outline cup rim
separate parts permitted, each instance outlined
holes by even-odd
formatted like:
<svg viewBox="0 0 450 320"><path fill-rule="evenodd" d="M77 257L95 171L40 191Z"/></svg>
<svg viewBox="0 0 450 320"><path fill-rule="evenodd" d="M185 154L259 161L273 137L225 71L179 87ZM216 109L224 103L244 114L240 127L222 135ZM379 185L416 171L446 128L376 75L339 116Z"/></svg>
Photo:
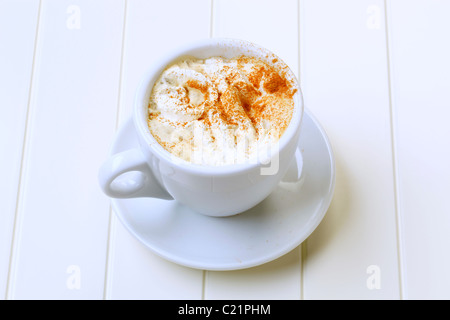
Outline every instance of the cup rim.
<svg viewBox="0 0 450 320"><path fill-rule="evenodd" d="M210 46L225 45L235 46L239 45L248 48L261 51L268 55L272 58L276 58L286 69L293 81L297 90L294 96L294 108L291 120L278 142L278 152L280 153L299 132L304 112L303 94L297 78L289 66L278 56L266 48L252 42L245 40L233 38L208 38L185 44L163 55L150 67L141 81L135 96L133 120L138 133L149 147L154 155L165 162L177 167L187 172L199 175L231 175L257 168L263 166L259 158L255 161L242 163L221 165L209 165L193 163L175 156L161 146L153 136L148 128L147 117L146 113L144 117L142 102L148 91L151 83L152 88L157 78L166 67L171 63L184 56L189 55L188 52L197 49Z"/></svg>

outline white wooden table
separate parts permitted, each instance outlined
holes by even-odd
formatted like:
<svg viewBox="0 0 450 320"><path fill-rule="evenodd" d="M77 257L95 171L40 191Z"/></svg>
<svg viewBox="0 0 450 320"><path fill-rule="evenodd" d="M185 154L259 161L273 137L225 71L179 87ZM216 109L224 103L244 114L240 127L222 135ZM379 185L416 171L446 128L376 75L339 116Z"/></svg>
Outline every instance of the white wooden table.
<svg viewBox="0 0 450 320"><path fill-rule="evenodd" d="M0 292L4 299L444 299L450 298L450 125L450 0L189 0L94 0L0 0ZM97 181L97 169L105 159L116 131L129 116L136 87L146 69L163 52L182 43L202 38L223 36L248 39L272 50L288 63L300 79L306 106L324 126L334 148L337 169L335 195L324 220L309 238L291 252L276 260L254 268L225 272L190 269L167 261L150 252L123 227L112 210L109 199L100 191Z"/></svg>

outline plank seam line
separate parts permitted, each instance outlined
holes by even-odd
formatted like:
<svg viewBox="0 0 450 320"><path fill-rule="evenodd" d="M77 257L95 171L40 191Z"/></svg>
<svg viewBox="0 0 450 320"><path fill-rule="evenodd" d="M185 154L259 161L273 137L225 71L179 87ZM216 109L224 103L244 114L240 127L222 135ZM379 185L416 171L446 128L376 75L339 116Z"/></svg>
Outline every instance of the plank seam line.
<svg viewBox="0 0 450 320"><path fill-rule="evenodd" d="M210 38L213 38L213 34L214 20L214 0L211 0L210 5L211 9L210 10Z"/></svg>
<svg viewBox="0 0 450 320"><path fill-rule="evenodd" d="M27 149L27 143L29 132L30 113L33 88L33 81L35 74L36 62L36 55L39 35L42 0L40 0L38 8L34 44L32 65L29 85L27 107L25 119L25 130L23 138L21 159L19 173L19 178L17 190L16 203L14 217L12 237L7 278L5 294L5 299L10 299L12 295L12 278L15 273L15 269L14 268L17 254L13 253L18 246L17 242L19 241L18 237L20 225L19 208L21 196L23 192L22 189L24 177L23 174L25 158L25 154Z"/></svg>
<svg viewBox="0 0 450 320"><path fill-rule="evenodd" d="M213 38L214 36L214 31L213 33L214 27L214 0L210 0L210 35L209 33L210 38ZM207 275L208 271L206 270L202 270L202 277L201 296L201 300L206 300L206 289Z"/></svg>
<svg viewBox="0 0 450 320"><path fill-rule="evenodd" d="M104 280L103 299L106 300L110 294L110 287L108 284L110 281L110 275L112 264L111 260L113 255L112 250L113 245L112 242L113 241L112 236L113 231L112 222L114 212L111 204L110 203L109 210L108 228L107 235L107 245L106 249L105 270ZM118 94L117 99L116 117L115 126L115 132L117 132L119 126L120 112L121 108L122 90L123 68L125 45L125 39L127 16L128 0L124 0L124 14L122 31L121 48L121 52L119 74Z"/></svg>
<svg viewBox="0 0 450 320"><path fill-rule="evenodd" d="M395 123L394 119L395 117L393 100L392 95L393 90L392 83L392 70L390 45L388 14L388 4L387 0L384 0L385 29L386 35L386 47L387 69L387 74L389 98L390 124L391 143L393 170L394 199L396 226L397 248L397 254L399 282L399 288L400 300L402 300L404 296L403 279L403 264L401 240L402 239L401 232L401 219L399 207L398 165L398 161L396 152L397 144L395 130Z"/></svg>
<svg viewBox="0 0 450 320"><path fill-rule="evenodd" d="M298 80L300 88L302 90L301 77L301 25L300 21L301 13L301 0L297 0L297 22L298 26L297 28L298 36L297 34L298 66ZM300 253L300 290L300 294L299 299L304 301L304 263L306 259L307 255L307 240L306 238L299 247Z"/></svg>

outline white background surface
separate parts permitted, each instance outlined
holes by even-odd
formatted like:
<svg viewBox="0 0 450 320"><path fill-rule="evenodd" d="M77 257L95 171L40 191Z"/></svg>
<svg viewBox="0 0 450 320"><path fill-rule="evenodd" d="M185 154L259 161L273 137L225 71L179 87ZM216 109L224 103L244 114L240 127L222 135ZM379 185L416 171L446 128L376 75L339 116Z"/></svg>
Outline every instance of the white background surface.
<svg viewBox="0 0 450 320"><path fill-rule="evenodd" d="M450 191L450 61L449 0L276 0L150 0L40 0L0 0L0 295L7 299L450 299L450 214L448 198ZM325 127L334 149L337 169L335 196L323 221L310 237L290 253L270 263L244 270L225 272L190 269L165 261L152 253L130 235L116 218L108 198L101 193L96 180L98 167L106 158L115 132L129 116L134 93L143 73L160 54L190 40L221 36L243 38L267 47L286 61L300 79L306 106Z"/></svg>

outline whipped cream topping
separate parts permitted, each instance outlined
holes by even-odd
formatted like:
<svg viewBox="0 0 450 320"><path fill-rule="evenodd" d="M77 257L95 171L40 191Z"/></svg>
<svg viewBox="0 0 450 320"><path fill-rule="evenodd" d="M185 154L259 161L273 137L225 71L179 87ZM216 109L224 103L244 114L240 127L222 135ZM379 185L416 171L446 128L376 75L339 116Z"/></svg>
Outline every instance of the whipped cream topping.
<svg viewBox="0 0 450 320"><path fill-rule="evenodd" d="M173 155L193 163L214 166L247 162L256 160L260 152L266 152L268 147L273 147L278 141L291 119L294 105L293 96L296 91L292 81L288 80L283 71L256 58L244 57L233 59L224 59L219 56L206 59L187 58L176 62L164 70L154 85L149 101L148 124L151 133L162 146Z"/></svg>

